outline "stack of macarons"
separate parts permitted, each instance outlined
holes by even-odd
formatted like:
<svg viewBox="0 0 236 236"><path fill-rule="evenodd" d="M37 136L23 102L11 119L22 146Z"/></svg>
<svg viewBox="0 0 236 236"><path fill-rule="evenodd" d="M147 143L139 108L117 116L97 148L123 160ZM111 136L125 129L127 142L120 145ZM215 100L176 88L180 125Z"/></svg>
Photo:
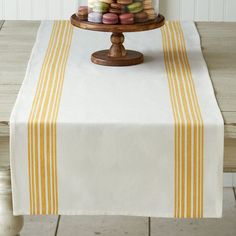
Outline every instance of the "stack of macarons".
<svg viewBox="0 0 236 236"><path fill-rule="evenodd" d="M148 20L152 20L156 19L157 15L157 14L154 9L153 6L153 0L143 0L143 7L145 12L146 12L148 16Z"/></svg>
<svg viewBox="0 0 236 236"><path fill-rule="evenodd" d="M142 23L151 20L155 19L157 15L154 10L152 4L152 0L88 0L88 6L83 6L79 7L76 15L82 20L87 20L91 22L97 23L110 24L110 25L117 24L127 24Z"/></svg>

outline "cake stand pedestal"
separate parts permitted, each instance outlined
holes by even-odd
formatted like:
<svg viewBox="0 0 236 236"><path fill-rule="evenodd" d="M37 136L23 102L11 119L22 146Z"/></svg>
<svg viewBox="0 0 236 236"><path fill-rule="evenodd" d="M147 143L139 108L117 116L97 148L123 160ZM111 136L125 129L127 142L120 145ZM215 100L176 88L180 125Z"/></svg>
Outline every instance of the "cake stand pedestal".
<svg viewBox="0 0 236 236"><path fill-rule="evenodd" d="M143 54L139 52L131 50L126 50L123 44L125 38L122 32L135 32L142 31L151 30L162 27L165 23L165 19L164 16L160 15L154 20L148 21L144 23L137 23L129 25L119 25L121 24L114 25L98 24L80 20L75 14L71 16L71 21L72 25L82 29L97 31L108 32L112 32L111 39L112 46L109 48L111 49L98 51L93 53L91 57L92 62L96 64L107 66L124 66L135 65L139 64L143 62L144 58Z"/></svg>

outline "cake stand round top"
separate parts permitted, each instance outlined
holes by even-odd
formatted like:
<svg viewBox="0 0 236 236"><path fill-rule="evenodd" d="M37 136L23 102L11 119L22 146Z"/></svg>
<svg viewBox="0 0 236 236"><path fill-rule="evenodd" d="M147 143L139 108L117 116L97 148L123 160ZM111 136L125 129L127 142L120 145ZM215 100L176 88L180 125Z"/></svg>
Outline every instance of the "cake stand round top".
<svg viewBox="0 0 236 236"><path fill-rule="evenodd" d="M77 14L73 14L71 17L71 24L79 28L89 30L107 32L114 32L118 33L127 32L137 32L142 31L151 30L162 27L165 23L165 17L159 14L155 20L151 20L144 23L136 23L128 25L117 24L115 25L110 25L95 23L80 20L76 15Z"/></svg>

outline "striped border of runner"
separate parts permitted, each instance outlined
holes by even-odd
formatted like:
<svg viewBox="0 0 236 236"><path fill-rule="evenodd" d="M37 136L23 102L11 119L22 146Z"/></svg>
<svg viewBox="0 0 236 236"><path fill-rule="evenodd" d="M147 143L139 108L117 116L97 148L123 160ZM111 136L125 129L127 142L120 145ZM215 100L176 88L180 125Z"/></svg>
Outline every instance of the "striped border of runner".
<svg viewBox="0 0 236 236"><path fill-rule="evenodd" d="M203 184L204 162L203 158L204 152L204 125L196 92L186 49L186 45L182 28L180 22L166 22L166 25L161 28L163 44L165 65L167 74L171 101L175 124L175 140L174 151L175 155L174 184L174 217L181 218L203 218Z"/></svg>
<svg viewBox="0 0 236 236"><path fill-rule="evenodd" d="M28 122L28 161L30 204L30 214L58 214L58 194L56 150L56 122L58 114L66 67L73 34L73 28L69 21L55 21L53 25L48 47L41 70Z"/></svg>

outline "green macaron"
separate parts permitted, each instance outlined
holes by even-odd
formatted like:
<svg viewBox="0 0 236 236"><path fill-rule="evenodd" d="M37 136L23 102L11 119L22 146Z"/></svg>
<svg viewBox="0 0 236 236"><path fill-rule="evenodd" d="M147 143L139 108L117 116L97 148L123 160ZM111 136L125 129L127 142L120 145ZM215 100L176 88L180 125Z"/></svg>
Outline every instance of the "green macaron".
<svg viewBox="0 0 236 236"><path fill-rule="evenodd" d="M135 2L131 4L130 3L127 7L127 10L131 13L137 13L143 10L143 6L141 2Z"/></svg>
<svg viewBox="0 0 236 236"><path fill-rule="evenodd" d="M109 4L102 2L95 2L93 8L93 10L94 12L105 13L108 11L109 5Z"/></svg>

